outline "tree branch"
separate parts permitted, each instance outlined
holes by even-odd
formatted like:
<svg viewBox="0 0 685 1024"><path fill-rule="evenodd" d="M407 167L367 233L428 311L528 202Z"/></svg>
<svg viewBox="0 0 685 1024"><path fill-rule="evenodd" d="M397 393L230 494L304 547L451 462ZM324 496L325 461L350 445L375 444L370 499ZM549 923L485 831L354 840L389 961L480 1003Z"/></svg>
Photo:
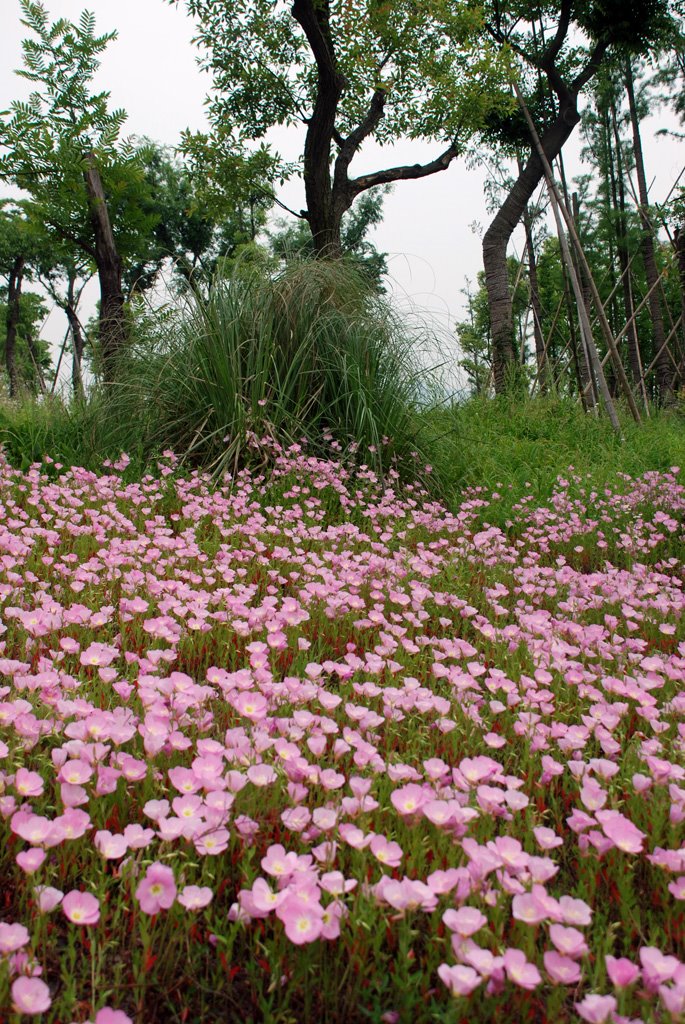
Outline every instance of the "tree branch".
<svg viewBox="0 0 685 1024"><path fill-rule="evenodd" d="M45 223L50 227L63 239L75 245L88 255L94 262L96 258L94 247L85 242L82 238L69 232L56 222L46 219Z"/></svg>
<svg viewBox="0 0 685 1024"><path fill-rule="evenodd" d="M454 158L458 156L457 143L453 143L438 157L430 163L398 166L358 177L350 181L349 185L354 195L358 194L375 186L401 180L410 180L422 178L447 169Z"/></svg>
<svg viewBox="0 0 685 1024"><path fill-rule="evenodd" d="M365 139L371 135L383 117L386 98L386 91L378 87L373 94L366 115L360 124L342 141L339 154L336 158L334 172L334 190L340 193L348 191L350 184L348 173L349 166L355 154Z"/></svg>
<svg viewBox="0 0 685 1024"><path fill-rule="evenodd" d="M343 142L343 155L346 151L350 151L350 160L363 142L375 129L383 117L387 94L384 88L377 88L374 92L366 116L358 127L351 132Z"/></svg>
<svg viewBox="0 0 685 1024"><path fill-rule="evenodd" d="M570 87L572 92L577 95L583 87L594 75L600 67L608 47L606 42L600 40L595 46L586 65L571 83Z"/></svg>
<svg viewBox="0 0 685 1024"><path fill-rule="evenodd" d="M557 31L540 59L539 64L544 70L553 65L562 47L568 33L572 9L572 0L562 0Z"/></svg>

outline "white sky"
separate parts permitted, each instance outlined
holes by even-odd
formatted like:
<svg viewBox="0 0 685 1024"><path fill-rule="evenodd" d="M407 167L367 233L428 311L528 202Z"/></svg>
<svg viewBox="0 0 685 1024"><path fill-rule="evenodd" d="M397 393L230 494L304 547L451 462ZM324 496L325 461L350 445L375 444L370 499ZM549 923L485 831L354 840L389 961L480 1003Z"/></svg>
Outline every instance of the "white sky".
<svg viewBox="0 0 685 1024"><path fill-rule="evenodd" d="M172 7L164 0L45 0L52 19L62 16L76 21L84 7L96 15L96 32L118 30L118 38L105 50L96 85L110 91L112 107L123 107L129 115L123 134L144 135L164 144L176 144L183 128L199 129L206 125L203 106L210 82L196 66L197 49L192 45L193 26L182 3ZM470 227L475 221L486 227L489 218L483 194L484 169L468 170L461 159L445 171L420 181L398 183L384 204L385 220L374 232L375 245L390 254L389 265L393 289L397 297L431 313L447 345L455 320L464 315L462 290L467 276L473 282L481 265L481 240ZM21 40L26 31L20 23L19 0L0 0L0 111L30 91L29 84L13 73L21 64ZM653 137L655 128L674 125L673 116L660 113L643 125L648 177L652 182L651 197L662 201L684 164L683 144L670 139ZM442 146L405 142L391 148L368 144L353 165L354 174L398 163L423 162L436 156ZM275 133L274 143L290 156L300 153L304 135L297 129ZM291 181L278 196L297 211L305 205L301 181ZM564 156L569 177L583 170L578 157L579 137L570 141ZM62 314L53 314L45 335L56 343L63 333ZM93 285L89 301L93 302L98 290Z"/></svg>

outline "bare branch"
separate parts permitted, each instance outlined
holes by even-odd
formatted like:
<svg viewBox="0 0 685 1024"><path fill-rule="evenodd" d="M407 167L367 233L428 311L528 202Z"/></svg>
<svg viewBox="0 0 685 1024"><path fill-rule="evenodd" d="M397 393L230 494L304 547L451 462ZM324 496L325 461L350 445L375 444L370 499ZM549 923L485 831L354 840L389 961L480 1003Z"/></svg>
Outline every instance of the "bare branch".
<svg viewBox="0 0 685 1024"><path fill-rule="evenodd" d="M456 143L452 143L439 157L429 163L398 166L361 176L350 181L350 187L354 195L358 194L375 186L401 180L410 180L419 179L447 169L453 160L459 153Z"/></svg>

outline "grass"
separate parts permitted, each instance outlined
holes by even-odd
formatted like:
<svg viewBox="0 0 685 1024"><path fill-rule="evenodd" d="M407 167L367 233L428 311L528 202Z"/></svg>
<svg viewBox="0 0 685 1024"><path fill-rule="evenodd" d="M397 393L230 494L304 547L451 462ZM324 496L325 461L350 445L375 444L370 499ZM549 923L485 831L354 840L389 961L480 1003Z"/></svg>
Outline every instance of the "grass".
<svg viewBox="0 0 685 1024"><path fill-rule="evenodd" d="M459 405L425 414L434 432L433 455L442 493L457 500L466 488L481 487L501 491L504 508L529 493L542 502L549 497L559 476L567 474L571 465L579 475L592 474L595 486L603 486L616 480L620 473L636 476L651 470L666 470L672 466L685 466L685 418L682 411L653 411L651 417L638 427L627 415L622 416L623 442L614 434L606 420L587 415L573 399L539 398L528 400L492 400L476 398Z"/></svg>
<svg viewBox="0 0 685 1024"><path fill-rule="evenodd" d="M502 492L502 510L529 493L544 501L550 496L557 477L572 465L579 474L592 473L598 485L613 481L620 472L634 475L685 463L685 421L682 409L655 412L638 427L624 414L622 442L604 420L585 414L575 400L559 398L475 400L451 404L441 401L438 376L425 367L425 352L435 349L417 318L403 318L346 262L292 261L275 277L252 265L238 265L229 277L217 279L208 299L190 294L178 304L138 316L134 342L114 388L94 389L86 401L75 404L59 398L0 404L0 440L12 464L25 468L47 455L60 463L96 470L125 450L132 459L128 477L141 476L170 448L179 456L182 470L209 469L217 479L246 465L261 466L273 461L273 453L305 439L309 452L370 467L383 476L392 466L404 480L422 479L441 500L454 501L469 487L496 488Z"/></svg>

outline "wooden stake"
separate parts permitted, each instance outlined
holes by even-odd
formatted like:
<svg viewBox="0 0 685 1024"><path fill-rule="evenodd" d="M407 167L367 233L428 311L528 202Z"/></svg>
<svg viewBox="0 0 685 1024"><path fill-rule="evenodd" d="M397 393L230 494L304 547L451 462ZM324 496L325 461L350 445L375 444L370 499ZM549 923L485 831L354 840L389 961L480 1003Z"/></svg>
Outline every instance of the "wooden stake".
<svg viewBox="0 0 685 1024"><path fill-rule="evenodd" d="M613 361L619 382L626 396L631 413L637 423L641 423L641 417L624 368L600 297L576 232L572 216L561 199L548 161L533 122L518 85L514 82L514 89L526 121L537 152L542 164L550 197L560 233L560 242L564 233L559 211L564 219L580 265L586 277L604 336ZM583 330L589 336L587 340L590 354L595 372L601 374L598 383L613 426L620 434L620 427L593 340L587 315L580 307L583 306L582 295L575 270L569 267L577 302ZM567 240L565 240L566 258L571 259ZM587 323L583 327L583 318Z"/></svg>

